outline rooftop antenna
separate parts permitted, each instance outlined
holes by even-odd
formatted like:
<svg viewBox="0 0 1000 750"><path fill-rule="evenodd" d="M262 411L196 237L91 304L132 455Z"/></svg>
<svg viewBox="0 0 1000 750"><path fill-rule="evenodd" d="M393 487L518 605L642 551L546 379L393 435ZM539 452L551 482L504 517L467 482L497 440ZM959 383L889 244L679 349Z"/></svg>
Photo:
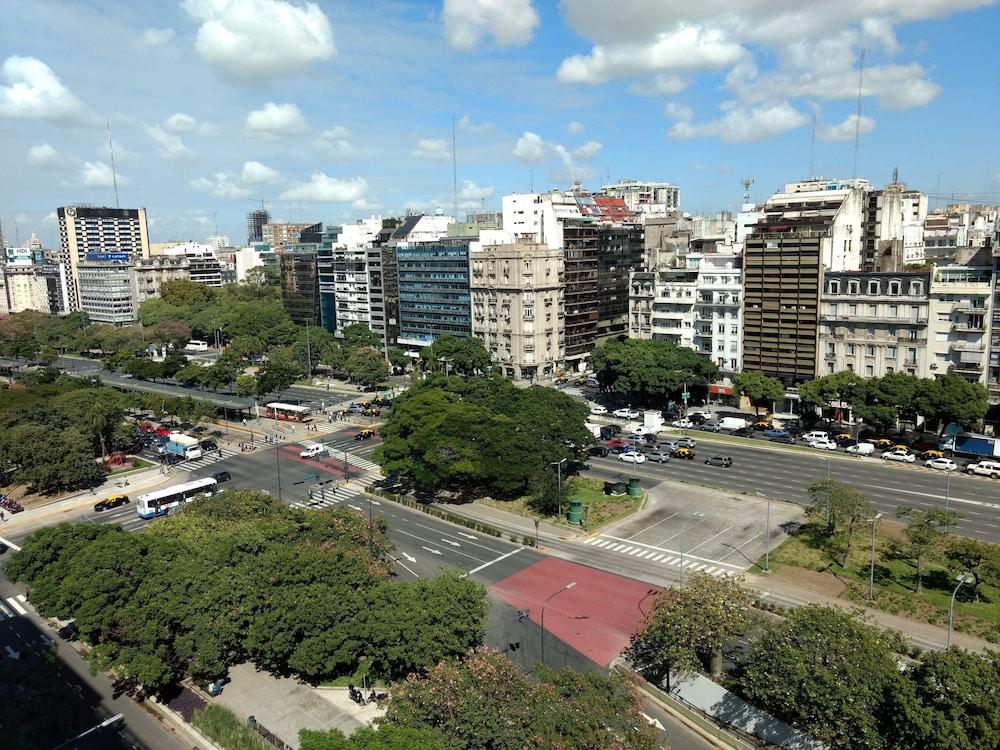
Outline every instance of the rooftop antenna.
<svg viewBox="0 0 1000 750"><path fill-rule="evenodd" d="M742 178L741 183L744 189L743 198L744 204L747 204L751 203L751 194L750 190L755 181L754 178Z"/></svg>
<svg viewBox="0 0 1000 750"><path fill-rule="evenodd" d="M858 173L858 158L860 142L861 112L862 100L865 49L863 46L860 51L858 92L857 99L857 106L855 128L854 161L853 175L856 180Z"/></svg>
<svg viewBox="0 0 1000 750"><path fill-rule="evenodd" d="M893 168L892 184L899 184L899 170L898 166Z"/></svg>
<svg viewBox="0 0 1000 750"><path fill-rule="evenodd" d="M454 115L452 118L452 150L453 172L453 194L454 216L455 221L458 221L458 202L457 179L457 161L456 144L457 140L456 135L456 123Z"/></svg>
<svg viewBox="0 0 1000 750"><path fill-rule="evenodd" d="M529 169L529 193L533 193L533 169Z"/></svg>
<svg viewBox="0 0 1000 750"><path fill-rule="evenodd" d="M115 197L116 208L120 208L116 171L113 150L113 143L111 134L110 123L111 122L107 121L107 128L109 148L110 159Z"/></svg>
<svg viewBox="0 0 1000 750"><path fill-rule="evenodd" d="M935 204L934 211L940 207L940 196L941 194L940 189L941 175L938 171L937 175L935 195Z"/></svg>

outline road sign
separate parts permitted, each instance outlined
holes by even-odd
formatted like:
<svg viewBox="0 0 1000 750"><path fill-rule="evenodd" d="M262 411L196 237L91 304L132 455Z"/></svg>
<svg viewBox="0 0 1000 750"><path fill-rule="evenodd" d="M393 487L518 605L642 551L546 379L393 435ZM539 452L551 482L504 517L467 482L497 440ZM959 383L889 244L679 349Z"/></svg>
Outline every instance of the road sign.
<svg viewBox="0 0 1000 750"><path fill-rule="evenodd" d="M691 395L690 392L684 392L681 394L681 398L687 400L685 399L689 399Z"/></svg>

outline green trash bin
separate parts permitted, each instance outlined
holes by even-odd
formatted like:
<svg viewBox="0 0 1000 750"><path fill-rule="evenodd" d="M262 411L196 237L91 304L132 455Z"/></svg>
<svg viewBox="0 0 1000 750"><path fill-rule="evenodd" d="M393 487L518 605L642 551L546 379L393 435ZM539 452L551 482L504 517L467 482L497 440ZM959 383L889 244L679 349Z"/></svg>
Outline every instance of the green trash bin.
<svg viewBox="0 0 1000 750"><path fill-rule="evenodd" d="M643 494L640 486L640 482L639 478L630 478L628 485L628 495L632 497L639 497Z"/></svg>
<svg viewBox="0 0 1000 750"><path fill-rule="evenodd" d="M582 525L583 521L583 505L581 500L576 498L569 499L568 523L573 524Z"/></svg>

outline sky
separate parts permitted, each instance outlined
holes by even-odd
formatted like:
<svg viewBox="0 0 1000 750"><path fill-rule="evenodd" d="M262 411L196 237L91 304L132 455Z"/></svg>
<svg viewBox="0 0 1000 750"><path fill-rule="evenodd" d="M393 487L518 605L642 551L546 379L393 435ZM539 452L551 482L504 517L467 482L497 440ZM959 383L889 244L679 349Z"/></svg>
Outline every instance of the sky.
<svg viewBox="0 0 1000 750"><path fill-rule="evenodd" d="M336 223L412 210L453 212L456 180L459 211L498 210L502 194L570 187L576 179L590 189L625 178L678 184L682 210L700 214L739 208L743 178L753 178L752 198L761 202L785 183L810 177L866 177L883 186L898 166L901 181L935 196L932 207L954 197L1000 204L1000 59L993 52L1000 16L997 0L379 0L31 0L0 0L0 219L9 244L36 231L47 247L58 245L54 208L74 202L115 206L108 128L112 139L120 206L147 208L152 241L202 240L216 231L245 242L245 214L263 201L275 220ZM855 131L861 133L855 173Z"/></svg>

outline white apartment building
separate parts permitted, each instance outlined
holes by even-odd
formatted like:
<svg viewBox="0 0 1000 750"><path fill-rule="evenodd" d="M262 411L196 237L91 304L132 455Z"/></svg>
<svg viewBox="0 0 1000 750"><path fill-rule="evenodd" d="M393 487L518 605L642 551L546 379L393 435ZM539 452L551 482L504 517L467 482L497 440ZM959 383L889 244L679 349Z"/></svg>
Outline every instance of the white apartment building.
<svg viewBox="0 0 1000 750"><path fill-rule="evenodd" d="M213 287L221 287L223 283L223 269L215 250L210 244L187 242L163 248L163 256L176 258L182 257L187 259L189 277L191 281Z"/></svg>
<svg viewBox="0 0 1000 750"><path fill-rule="evenodd" d="M148 299L160 296L164 282L190 278L190 263L186 256L180 255L167 256L163 255L135 261L133 265L132 276L132 292L136 306Z"/></svg>
<svg viewBox="0 0 1000 750"><path fill-rule="evenodd" d="M623 179L614 184L603 186L600 191L607 196L623 199L628 209L644 218L658 216L664 216L679 209L679 188L672 184L664 182L655 182Z"/></svg>
<svg viewBox="0 0 1000 750"><path fill-rule="evenodd" d="M928 331L929 366L933 374L940 375L949 372L959 375L971 381L986 384L992 293L992 268L988 266L946 266L934 267L930 285L930 313Z"/></svg>
<svg viewBox="0 0 1000 750"><path fill-rule="evenodd" d="M330 263L333 279L336 328L338 335L344 327L354 324L362 324L371 327L371 312L369 290L368 255L375 240L382 228L382 217L372 216L366 219L359 220L354 224L346 224L342 226L336 240L332 245ZM325 279L321 278L321 285Z"/></svg>
<svg viewBox="0 0 1000 750"><path fill-rule="evenodd" d="M489 244L481 240L470 244L472 334L483 341L503 375L518 380L551 379L559 371L565 354L565 329L563 276L564 258L562 251L537 243Z"/></svg>
<svg viewBox="0 0 1000 750"><path fill-rule="evenodd" d="M66 312L68 301L68 292L64 268L57 264L18 264L0 265L0 314L16 313L31 310L46 313L58 314Z"/></svg>
<svg viewBox="0 0 1000 750"><path fill-rule="evenodd" d="M630 273L629 294L629 338L661 340L695 349L695 308L698 297L698 271L696 267L679 269L659 269L652 271Z"/></svg>
<svg viewBox="0 0 1000 750"><path fill-rule="evenodd" d="M563 247L563 221L567 219L583 219L584 215L574 195L568 195L555 191L542 194L535 193L513 194L502 197L503 230L507 232L517 241L525 241L543 244L552 249L559 249Z"/></svg>
<svg viewBox="0 0 1000 750"><path fill-rule="evenodd" d="M818 358L816 376L823 376L842 371L852 371L866 378L880 377L895 372L902 372L920 377L931 377L935 372L928 351L929 292L930 274L924 271L916 272L888 273L855 271L851 272L828 272L824 274L820 313Z"/></svg>
<svg viewBox="0 0 1000 750"><path fill-rule="evenodd" d="M733 373L741 370L742 310L742 280L741 259L733 253L721 254L707 254L698 258L689 258L689 265L693 260L698 269L694 315L694 327L693 348L711 359L723 372Z"/></svg>

